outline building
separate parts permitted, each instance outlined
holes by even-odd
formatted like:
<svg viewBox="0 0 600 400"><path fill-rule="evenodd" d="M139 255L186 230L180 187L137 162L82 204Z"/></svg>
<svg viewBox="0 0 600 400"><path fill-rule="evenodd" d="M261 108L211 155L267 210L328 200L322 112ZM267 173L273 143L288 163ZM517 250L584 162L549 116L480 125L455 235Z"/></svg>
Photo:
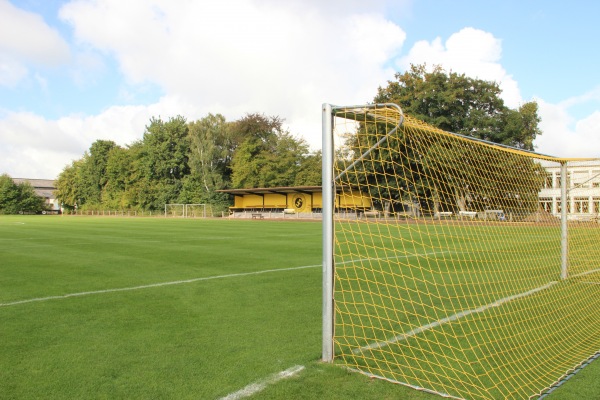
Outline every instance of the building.
<svg viewBox="0 0 600 400"><path fill-rule="evenodd" d="M597 217L600 213L600 160L592 161L577 161L568 163L568 171L567 182L568 198L567 211L570 219L586 219L593 216ZM546 169L547 173L544 188L540 191L539 196L540 208L545 211L557 217L561 215L562 206L561 201L561 166L557 163L542 162L542 166Z"/></svg>
<svg viewBox="0 0 600 400"><path fill-rule="evenodd" d="M56 189L54 180L40 179L13 178L14 184L20 184L26 182L30 184L33 188L35 193L39 196L44 198L49 211L49 212L54 213L60 213L60 205L59 201L55 198L54 193Z"/></svg>

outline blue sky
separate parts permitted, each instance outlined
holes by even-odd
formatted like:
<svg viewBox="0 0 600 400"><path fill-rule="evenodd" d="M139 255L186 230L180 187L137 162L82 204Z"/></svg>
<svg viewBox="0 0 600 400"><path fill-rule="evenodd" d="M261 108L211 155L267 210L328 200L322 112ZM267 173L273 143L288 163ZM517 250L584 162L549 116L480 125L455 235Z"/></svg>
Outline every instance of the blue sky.
<svg viewBox="0 0 600 400"><path fill-rule="evenodd" d="M168 118L179 114L192 121L211 113L222 113L231 121L253 111L284 118L291 133L307 140L316 149L320 143L320 105L325 102L337 104L357 104L371 101L376 93L397 72L403 72L412 63L441 64L445 69L500 83L506 104L512 107L534 99L539 103L542 134L535 143L539 152L561 156L586 157L600 156L600 81L598 53L600 2L576 0L567 4L557 1L395 0L329 0L126 0L0 0L0 172L16 177L55 178L66 165L79 158L96 139L111 139L123 146L141 138L151 117Z"/></svg>

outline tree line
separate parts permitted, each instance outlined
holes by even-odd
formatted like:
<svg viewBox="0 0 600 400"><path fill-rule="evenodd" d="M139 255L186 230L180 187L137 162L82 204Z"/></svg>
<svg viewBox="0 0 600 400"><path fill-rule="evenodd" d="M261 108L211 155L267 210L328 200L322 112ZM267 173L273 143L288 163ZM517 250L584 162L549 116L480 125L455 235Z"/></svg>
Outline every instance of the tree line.
<svg viewBox="0 0 600 400"><path fill-rule="evenodd" d="M220 114L210 114L199 120L188 122L181 115L168 119L152 118L143 135L142 139L124 147L108 140L96 140L82 157L64 168L56 182L56 196L66 209L119 209L162 210L167 203L207 203L225 208L229 205L229 196L217 191L226 188L320 185L321 173L321 161L320 152L311 152L305 140L296 138L283 128L283 120L278 117L269 117L255 112L235 121L228 121Z"/></svg>
<svg viewBox="0 0 600 400"><path fill-rule="evenodd" d="M234 121L228 121L221 114L210 114L196 121L189 122L181 115L164 120L152 117L141 139L125 147L108 140L96 140L82 157L65 167L57 178L55 195L65 208L162 210L166 203L209 203L215 206L228 207L230 199L218 189L310 185L321 185L321 151L310 151L308 144L285 130L281 117L252 113ZM507 107L501 97L501 90L497 83L468 77L454 72L448 72L439 66L429 69L424 65L412 65L408 71L398 74L384 86L378 88L373 103L394 103L399 105L405 113L443 130L527 150L534 150L533 141L540 134L538 108L536 102L527 102L514 109ZM407 170L419 176L418 166L412 165Z"/></svg>

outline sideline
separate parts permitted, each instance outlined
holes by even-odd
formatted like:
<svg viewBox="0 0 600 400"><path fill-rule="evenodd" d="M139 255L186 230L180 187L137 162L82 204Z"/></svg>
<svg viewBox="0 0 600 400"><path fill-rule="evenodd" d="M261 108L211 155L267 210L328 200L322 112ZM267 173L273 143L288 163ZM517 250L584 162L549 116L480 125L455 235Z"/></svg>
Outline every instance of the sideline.
<svg viewBox="0 0 600 400"><path fill-rule="evenodd" d="M20 300L4 303L0 303L0 307L6 307L35 302L42 302L52 300L65 299L73 297L77 297L100 294L129 291L160 287L173 285L177 285L202 281L238 277L257 275L275 272L281 272L321 267L323 266L319 264L317 265L313 265L266 270L213 276L196 278L167 282L158 283L129 287L99 290L73 293L62 295L35 298Z"/></svg>
<svg viewBox="0 0 600 400"><path fill-rule="evenodd" d="M273 384L285 379L295 376L305 369L305 366L297 365L282 371L271 375L257 382L252 383L237 391L219 399L220 400L237 400L251 396L265 389L269 385Z"/></svg>

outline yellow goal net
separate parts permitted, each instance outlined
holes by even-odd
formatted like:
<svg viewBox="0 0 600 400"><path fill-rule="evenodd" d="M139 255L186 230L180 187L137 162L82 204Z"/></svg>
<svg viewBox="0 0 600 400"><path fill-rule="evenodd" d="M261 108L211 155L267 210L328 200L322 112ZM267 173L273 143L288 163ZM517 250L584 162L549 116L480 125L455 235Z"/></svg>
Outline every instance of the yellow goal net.
<svg viewBox="0 0 600 400"><path fill-rule="evenodd" d="M323 114L324 145L323 156L324 273L323 358L368 375L452 398L469 399L522 399L543 397L573 372L600 355L600 159L570 159L547 156L442 131L404 114L395 104L340 107L324 105ZM336 206L336 198L345 194L364 197L369 207Z"/></svg>

